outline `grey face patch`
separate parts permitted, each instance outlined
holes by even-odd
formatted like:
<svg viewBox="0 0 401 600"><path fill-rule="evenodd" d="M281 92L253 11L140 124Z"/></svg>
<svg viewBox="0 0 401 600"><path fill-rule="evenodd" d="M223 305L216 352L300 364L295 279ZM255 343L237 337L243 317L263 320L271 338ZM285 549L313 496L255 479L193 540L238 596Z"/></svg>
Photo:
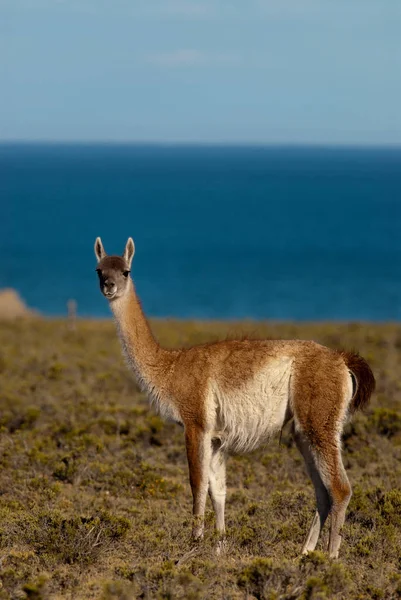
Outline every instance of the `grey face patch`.
<svg viewBox="0 0 401 600"><path fill-rule="evenodd" d="M107 256L99 262L96 270L98 274L100 289L104 296L109 300L113 300L122 296L125 292L127 288L130 270L126 262L122 257L116 256Z"/></svg>

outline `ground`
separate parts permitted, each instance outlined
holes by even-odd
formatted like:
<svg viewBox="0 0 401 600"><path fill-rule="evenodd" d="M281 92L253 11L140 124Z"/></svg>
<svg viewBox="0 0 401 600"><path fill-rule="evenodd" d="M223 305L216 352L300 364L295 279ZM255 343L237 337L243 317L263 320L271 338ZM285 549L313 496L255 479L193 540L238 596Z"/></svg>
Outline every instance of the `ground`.
<svg viewBox="0 0 401 600"><path fill-rule="evenodd" d="M339 560L333 562L323 553L327 532L317 551L301 559L300 550L314 511L313 491L299 455L287 431L263 449L245 457L231 457L228 462L227 549L224 556L216 558L213 514L208 503L206 536L203 544L191 545L191 501L182 431L177 425L165 424L154 415L123 362L113 323L108 321L78 321L75 329L64 320L24 319L0 322L0 599L160 599L348 599L401 599L401 325L225 323L154 321L152 327L163 346L185 345L242 333L277 338L313 339L331 347L357 349L370 363L377 379L377 390L367 412L357 415L344 434L344 460L353 488Z"/></svg>

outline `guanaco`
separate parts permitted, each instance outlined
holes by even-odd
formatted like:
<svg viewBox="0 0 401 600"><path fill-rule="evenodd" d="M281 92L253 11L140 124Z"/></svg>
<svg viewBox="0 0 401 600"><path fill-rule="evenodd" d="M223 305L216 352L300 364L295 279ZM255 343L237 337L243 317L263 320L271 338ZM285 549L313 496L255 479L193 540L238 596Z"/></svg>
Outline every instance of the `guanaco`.
<svg viewBox="0 0 401 600"><path fill-rule="evenodd" d="M229 453L247 453L262 445L291 420L294 440L303 457L315 490L317 509L302 550L304 554L315 549L322 528L329 514L331 518L328 552L330 557L337 558L341 541L340 533L351 494L351 487L343 465L341 453L341 437L344 424L350 414L366 406L375 387L375 379L366 361L357 354L333 350L312 341L290 340L230 340L204 344L182 349L164 349L155 340L142 309L130 274L135 248L132 238L128 239L122 256L108 256L99 237L94 241L100 290L108 301L115 319L124 354L141 388L146 393L157 412L164 418L184 426L190 484L193 497L193 518L192 535L195 540L203 538L205 503L209 492L216 518L216 527L222 541L225 533L226 458Z"/></svg>

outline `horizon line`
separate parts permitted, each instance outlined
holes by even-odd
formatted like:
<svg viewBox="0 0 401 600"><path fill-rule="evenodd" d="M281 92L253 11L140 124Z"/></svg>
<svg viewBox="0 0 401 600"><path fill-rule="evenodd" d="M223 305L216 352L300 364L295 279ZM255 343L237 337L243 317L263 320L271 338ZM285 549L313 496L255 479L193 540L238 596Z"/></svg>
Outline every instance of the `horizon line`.
<svg viewBox="0 0 401 600"><path fill-rule="evenodd" d="M176 147L191 147L254 148L270 148L274 147L283 148L296 148L351 149L397 149L401 150L401 142L383 142L377 143L347 142L301 142L297 141L291 142L265 141L267 142L245 141L169 141L119 140L89 140L82 139L72 140L58 139L60 140L44 139L28 139L19 138L15 139L0 139L0 146L15 145L26 145L93 146L125 146Z"/></svg>

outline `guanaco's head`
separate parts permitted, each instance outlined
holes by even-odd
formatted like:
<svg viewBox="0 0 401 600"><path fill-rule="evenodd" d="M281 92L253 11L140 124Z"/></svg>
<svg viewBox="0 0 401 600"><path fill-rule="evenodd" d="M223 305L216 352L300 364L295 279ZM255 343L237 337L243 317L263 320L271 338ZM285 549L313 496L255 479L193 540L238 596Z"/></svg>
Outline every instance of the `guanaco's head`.
<svg viewBox="0 0 401 600"><path fill-rule="evenodd" d="M124 295L129 285L131 265L135 250L134 243L131 237L127 241L124 252L122 256L108 256L105 251L100 237L97 237L95 243L94 249L98 264L96 269L99 279L100 289L104 296L110 301L117 299Z"/></svg>

